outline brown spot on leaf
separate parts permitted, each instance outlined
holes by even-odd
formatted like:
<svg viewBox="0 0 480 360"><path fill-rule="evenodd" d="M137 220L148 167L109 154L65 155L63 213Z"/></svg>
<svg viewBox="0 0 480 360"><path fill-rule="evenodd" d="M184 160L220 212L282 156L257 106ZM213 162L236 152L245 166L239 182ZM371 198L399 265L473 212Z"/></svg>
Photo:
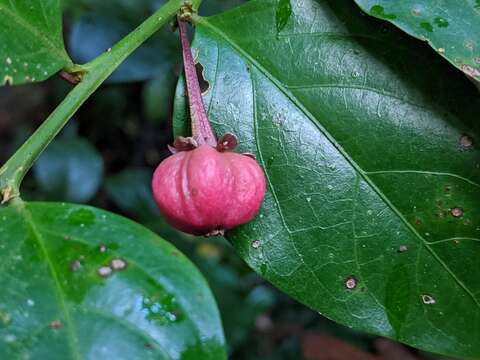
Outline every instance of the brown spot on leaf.
<svg viewBox="0 0 480 360"><path fill-rule="evenodd" d="M351 275L345 280L345 284L344 284L347 289L352 290L356 288L357 286L357 280L355 276Z"/></svg>
<svg viewBox="0 0 480 360"><path fill-rule="evenodd" d="M464 213L463 209L459 207L455 207L455 208L450 209L450 212L453 217L462 217Z"/></svg>
<svg viewBox="0 0 480 360"><path fill-rule="evenodd" d="M51 321L49 325L51 329L57 330L61 328L61 322L58 320L55 320Z"/></svg>

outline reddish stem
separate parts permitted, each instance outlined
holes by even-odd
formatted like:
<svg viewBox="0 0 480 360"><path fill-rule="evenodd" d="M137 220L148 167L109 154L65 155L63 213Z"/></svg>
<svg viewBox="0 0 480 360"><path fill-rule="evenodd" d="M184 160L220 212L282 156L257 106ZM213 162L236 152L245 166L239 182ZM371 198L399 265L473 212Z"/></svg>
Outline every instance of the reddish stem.
<svg viewBox="0 0 480 360"><path fill-rule="evenodd" d="M207 144L214 147L217 145L217 141L209 122L207 114L205 110L195 66L188 39L186 22L179 17L178 20L183 55L185 76L190 110L192 132L192 136L196 141L198 145Z"/></svg>

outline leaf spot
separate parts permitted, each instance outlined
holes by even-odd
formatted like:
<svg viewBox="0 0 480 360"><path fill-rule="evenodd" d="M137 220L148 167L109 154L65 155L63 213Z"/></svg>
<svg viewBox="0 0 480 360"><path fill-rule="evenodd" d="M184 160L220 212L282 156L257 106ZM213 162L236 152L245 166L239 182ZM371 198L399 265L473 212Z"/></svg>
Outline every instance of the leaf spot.
<svg viewBox="0 0 480 360"><path fill-rule="evenodd" d="M104 267L100 267L97 272L99 276L105 278L109 277L112 273L113 272L111 268L108 266L102 266Z"/></svg>
<svg viewBox="0 0 480 360"><path fill-rule="evenodd" d="M352 275L348 277L345 282L345 286L348 290L352 290L356 288L357 286L357 280L355 276Z"/></svg>
<svg viewBox="0 0 480 360"><path fill-rule="evenodd" d="M101 253L105 253L107 249L106 245L102 244L100 244L98 248L99 252Z"/></svg>
<svg viewBox="0 0 480 360"><path fill-rule="evenodd" d="M425 294L423 296L422 294L422 299L423 303L428 305L435 304L436 302L436 301L432 296Z"/></svg>
<svg viewBox="0 0 480 360"><path fill-rule="evenodd" d="M10 57L7 57L6 59L6 63L10 65L12 64L12 61Z"/></svg>
<svg viewBox="0 0 480 360"><path fill-rule="evenodd" d="M110 264L110 268L115 271L119 271L124 270L127 266L127 262L121 259L113 259Z"/></svg>
<svg viewBox="0 0 480 360"><path fill-rule="evenodd" d="M400 253L406 252L408 249L406 245L400 245L398 251Z"/></svg>
<svg viewBox="0 0 480 360"><path fill-rule="evenodd" d="M457 217L462 217L464 213L463 209L459 207L455 207L450 210L451 215L454 217L459 218Z"/></svg>
<svg viewBox="0 0 480 360"><path fill-rule="evenodd" d="M61 328L61 322L58 320L55 320L51 321L49 325L51 329L57 330Z"/></svg>
<svg viewBox="0 0 480 360"><path fill-rule="evenodd" d="M261 241L259 240L255 240L252 242L252 246L255 250L256 249L260 248L261 244Z"/></svg>

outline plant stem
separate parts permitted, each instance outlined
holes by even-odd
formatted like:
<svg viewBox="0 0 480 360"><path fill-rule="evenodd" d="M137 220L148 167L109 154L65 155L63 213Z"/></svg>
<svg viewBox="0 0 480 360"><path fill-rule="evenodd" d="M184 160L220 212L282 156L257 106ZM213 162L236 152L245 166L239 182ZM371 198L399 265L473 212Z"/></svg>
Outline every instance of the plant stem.
<svg viewBox="0 0 480 360"><path fill-rule="evenodd" d="M45 121L0 169L0 201L4 203L20 194L19 187L26 174L43 151L80 107L87 99L130 54L174 16L184 4L184 0L170 0L151 16L108 51L102 54L92 61L82 67L86 72L81 82L73 88L69 94ZM192 0L192 6L197 9L202 0Z"/></svg>
<svg viewBox="0 0 480 360"><path fill-rule="evenodd" d="M209 122L207 114L205 110L195 66L187 34L187 23L179 15L178 20L182 49L184 65L185 77L189 102L190 114L191 118L192 136L199 146L205 144L216 147L217 141Z"/></svg>

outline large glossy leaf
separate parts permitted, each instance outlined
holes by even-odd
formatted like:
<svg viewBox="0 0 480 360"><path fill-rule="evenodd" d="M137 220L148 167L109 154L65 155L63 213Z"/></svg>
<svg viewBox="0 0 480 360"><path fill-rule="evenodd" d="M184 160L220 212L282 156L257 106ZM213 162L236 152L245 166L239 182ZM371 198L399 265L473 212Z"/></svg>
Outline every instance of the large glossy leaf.
<svg viewBox="0 0 480 360"><path fill-rule="evenodd" d="M390 337L426 350L459 356L480 357L480 276L478 262L480 255L480 132L478 118L480 103L475 87L460 73L448 65L425 45L371 17L367 17L350 1L329 0L292 2L292 14L284 29L278 34L275 21L278 1L257 0L217 17L205 18L198 22L194 49L198 48L210 88L205 98L211 121L219 134L229 131L238 135L241 142L240 150L255 153L267 176L268 190L262 211L255 221L227 234L239 253L256 271L292 296L333 320L357 329ZM188 133L183 85L180 81L177 94L175 120L178 134Z"/></svg>
<svg viewBox="0 0 480 360"><path fill-rule="evenodd" d="M476 0L454 1L419 0L402 0L398 1L384 0L354 0L362 9L372 16L389 21L416 38L427 41L438 53L475 80L480 81L480 2Z"/></svg>
<svg viewBox="0 0 480 360"><path fill-rule="evenodd" d="M18 84L44 80L61 69L72 64L64 48L63 41L60 2L59 0L42 0L22 1L0 0L0 85L9 84Z"/></svg>
<svg viewBox="0 0 480 360"><path fill-rule="evenodd" d="M223 335L216 305L205 281L192 264L179 251L145 228L124 218L91 207L51 203L20 203L0 209L0 342L0 359L101 359L105 358L126 359L225 359Z"/></svg>

